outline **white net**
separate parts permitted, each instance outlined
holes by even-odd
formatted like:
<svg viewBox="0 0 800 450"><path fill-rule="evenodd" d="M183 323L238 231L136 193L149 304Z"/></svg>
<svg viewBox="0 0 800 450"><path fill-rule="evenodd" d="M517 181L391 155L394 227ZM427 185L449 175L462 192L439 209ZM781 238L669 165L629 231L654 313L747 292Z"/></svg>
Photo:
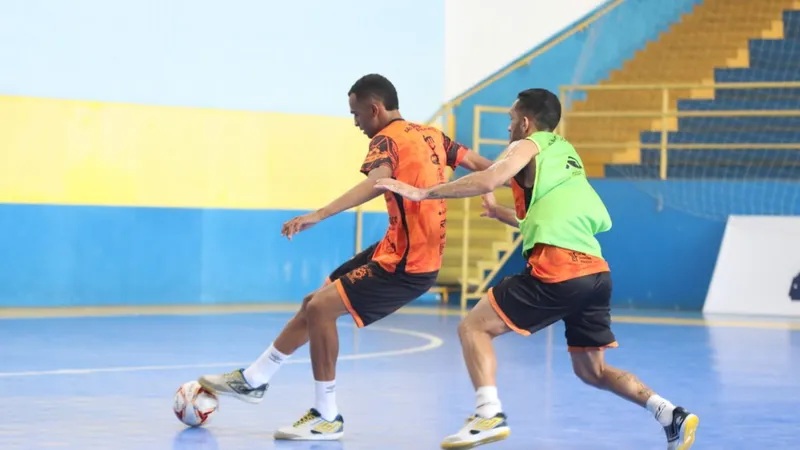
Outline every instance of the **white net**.
<svg viewBox="0 0 800 450"><path fill-rule="evenodd" d="M800 0L676 0L672 2L628 2L587 29L586 43L572 83L595 86L566 91L565 117L562 131L583 155L590 175L635 180L637 187L660 199L664 206L720 221L732 214L800 215ZM610 76L599 76L602 65L617 64ZM635 48L642 36L649 41L643 48ZM631 20L638 14L649 19Z"/></svg>

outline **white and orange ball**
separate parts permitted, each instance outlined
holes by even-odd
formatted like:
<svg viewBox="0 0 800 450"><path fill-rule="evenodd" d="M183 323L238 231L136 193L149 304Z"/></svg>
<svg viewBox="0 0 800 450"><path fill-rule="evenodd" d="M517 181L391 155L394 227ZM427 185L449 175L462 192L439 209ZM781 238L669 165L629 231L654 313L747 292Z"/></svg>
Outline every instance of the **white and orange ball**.
<svg viewBox="0 0 800 450"><path fill-rule="evenodd" d="M219 403L217 396L212 392L204 388L196 381L191 381L185 383L179 387L175 393L173 403L173 410L178 419L185 424L192 427L196 427L201 426L208 422L212 415L218 409Z"/></svg>

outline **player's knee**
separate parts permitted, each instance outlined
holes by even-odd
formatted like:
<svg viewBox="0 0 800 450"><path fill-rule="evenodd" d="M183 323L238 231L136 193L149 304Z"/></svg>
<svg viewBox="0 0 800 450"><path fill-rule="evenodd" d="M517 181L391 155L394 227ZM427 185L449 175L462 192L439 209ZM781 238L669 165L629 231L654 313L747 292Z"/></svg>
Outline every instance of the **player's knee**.
<svg viewBox="0 0 800 450"><path fill-rule="evenodd" d="M303 299L300 310L300 313L304 313L309 303L312 299L314 295L314 292L310 294L306 295Z"/></svg>
<svg viewBox="0 0 800 450"><path fill-rule="evenodd" d="M307 311L307 307L312 298L313 298L314 293L307 295L304 297L300 307L295 316L295 320L305 321Z"/></svg>
<svg viewBox="0 0 800 450"><path fill-rule="evenodd" d="M458 328L458 334L459 336L462 340L466 338L470 333L474 327L465 319L464 319L459 323Z"/></svg>
<svg viewBox="0 0 800 450"><path fill-rule="evenodd" d="M461 322L458 327L458 333L461 339L468 338L477 334L487 334L493 338L506 332L508 329L502 320L492 318L478 313L473 310Z"/></svg>
<svg viewBox="0 0 800 450"><path fill-rule="evenodd" d="M487 333L493 336L491 330L487 328L487 322L477 317L469 315L461 321L458 326L458 334L461 340L464 340L481 333L485 334Z"/></svg>
<svg viewBox="0 0 800 450"><path fill-rule="evenodd" d="M316 292L307 303L305 307L305 315L307 321L311 322L330 319L334 320L339 316L336 306L335 308L336 299L325 295L322 293Z"/></svg>
<svg viewBox="0 0 800 450"><path fill-rule="evenodd" d="M310 320L316 320L320 318L324 315L324 302L316 295L314 295L306 302L305 307L305 313L306 317Z"/></svg>
<svg viewBox="0 0 800 450"><path fill-rule="evenodd" d="M574 364L573 367L575 375L583 382L588 385L596 387L602 387L604 382L604 369L602 365L592 364Z"/></svg>

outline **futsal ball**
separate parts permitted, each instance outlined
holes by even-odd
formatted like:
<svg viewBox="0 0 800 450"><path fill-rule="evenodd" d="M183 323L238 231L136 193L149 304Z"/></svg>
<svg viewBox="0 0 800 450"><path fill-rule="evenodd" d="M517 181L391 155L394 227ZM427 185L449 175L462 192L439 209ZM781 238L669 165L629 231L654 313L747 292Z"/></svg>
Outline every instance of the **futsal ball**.
<svg viewBox="0 0 800 450"><path fill-rule="evenodd" d="M217 409L219 404L217 396L212 392L204 388L196 381L190 381L180 386L175 393L173 403L173 410L178 419L185 424L192 427L196 427L201 426L206 423Z"/></svg>

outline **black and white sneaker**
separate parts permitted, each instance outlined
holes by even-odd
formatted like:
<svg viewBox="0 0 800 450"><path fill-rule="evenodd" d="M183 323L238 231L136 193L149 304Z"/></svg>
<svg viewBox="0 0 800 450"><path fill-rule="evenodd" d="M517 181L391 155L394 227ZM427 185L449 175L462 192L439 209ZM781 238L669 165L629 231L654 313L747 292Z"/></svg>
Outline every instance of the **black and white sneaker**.
<svg viewBox="0 0 800 450"><path fill-rule="evenodd" d="M238 369L232 372L216 375L208 375L202 376L198 379L198 383L203 387L217 394L230 396L246 402L256 404L261 402L269 384L265 384L258 387L253 387L246 381L242 369Z"/></svg>
<svg viewBox="0 0 800 450"><path fill-rule="evenodd" d="M668 443L667 450L687 450L691 448L695 441L695 436L697 428L699 424L699 419L696 415L692 414L681 407L676 407L673 411L673 416L672 423L664 428Z"/></svg>

